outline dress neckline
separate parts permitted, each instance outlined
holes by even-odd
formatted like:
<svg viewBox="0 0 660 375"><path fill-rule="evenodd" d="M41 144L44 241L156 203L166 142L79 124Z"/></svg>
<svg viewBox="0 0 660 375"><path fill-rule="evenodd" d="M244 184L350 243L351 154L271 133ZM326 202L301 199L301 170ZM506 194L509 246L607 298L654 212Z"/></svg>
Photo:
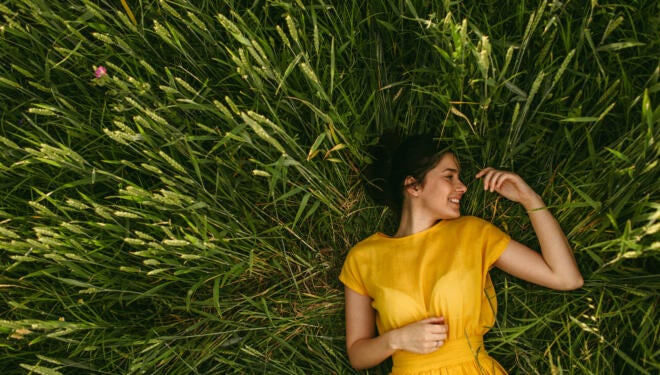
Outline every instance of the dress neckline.
<svg viewBox="0 0 660 375"><path fill-rule="evenodd" d="M448 219L444 219L438 221L431 226L425 229L412 234L400 237L396 237L388 235L380 231L376 232L376 235L383 239L392 240L403 240L410 239L414 237L423 235L430 232L436 228L438 228L444 224Z"/></svg>

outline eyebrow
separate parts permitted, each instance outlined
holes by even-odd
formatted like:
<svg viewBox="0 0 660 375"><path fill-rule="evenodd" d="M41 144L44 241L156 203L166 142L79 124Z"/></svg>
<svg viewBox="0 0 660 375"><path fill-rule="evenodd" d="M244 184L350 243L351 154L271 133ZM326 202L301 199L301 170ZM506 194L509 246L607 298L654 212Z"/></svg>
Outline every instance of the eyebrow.
<svg viewBox="0 0 660 375"><path fill-rule="evenodd" d="M446 168L446 169L442 171L444 172L451 172L458 173L459 171L459 170L452 168Z"/></svg>

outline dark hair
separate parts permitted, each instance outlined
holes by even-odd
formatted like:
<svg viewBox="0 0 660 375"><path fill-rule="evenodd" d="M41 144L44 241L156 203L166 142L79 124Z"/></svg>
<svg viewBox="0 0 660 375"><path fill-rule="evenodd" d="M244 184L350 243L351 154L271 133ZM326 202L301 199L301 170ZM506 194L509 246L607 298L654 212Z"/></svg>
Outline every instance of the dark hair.
<svg viewBox="0 0 660 375"><path fill-rule="evenodd" d="M404 139L392 133L382 135L377 144L370 149L370 154L374 160L365 170L367 181L366 189L369 196L378 204L388 205L397 215L402 210L403 201L404 181L409 176L413 177L418 184L423 183L426 174L437 165L440 160L446 153L451 152L447 146L436 140L432 135L426 134L410 136Z"/></svg>

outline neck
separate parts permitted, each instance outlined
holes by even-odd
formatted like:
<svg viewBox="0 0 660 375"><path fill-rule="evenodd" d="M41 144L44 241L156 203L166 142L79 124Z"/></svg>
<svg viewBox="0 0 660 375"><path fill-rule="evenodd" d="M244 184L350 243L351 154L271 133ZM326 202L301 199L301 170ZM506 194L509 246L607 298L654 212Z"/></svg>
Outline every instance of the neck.
<svg viewBox="0 0 660 375"><path fill-rule="evenodd" d="M404 201L404 206L401 211L401 217L397 231L393 237L405 237L420 232L429 228L435 224L439 219L423 214L422 210L416 210Z"/></svg>

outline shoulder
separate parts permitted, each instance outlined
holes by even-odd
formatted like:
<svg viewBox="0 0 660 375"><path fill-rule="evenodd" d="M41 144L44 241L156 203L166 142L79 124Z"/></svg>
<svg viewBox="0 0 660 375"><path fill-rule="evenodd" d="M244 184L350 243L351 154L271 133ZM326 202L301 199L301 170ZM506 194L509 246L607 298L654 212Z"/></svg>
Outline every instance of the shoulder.
<svg viewBox="0 0 660 375"><path fill-rule="evenodd" d="M367 278L369 268L373 266L374 261L377 257L377 249L378 237L381 235L375 234L359 242L351 248L345 258L339 278L344 284L360 294L366 295L367 293L364 283L365 276Z"/></svg>
<svg viewBox="0 0 660 375"><path fill-rule="evenodd" d="M508 237L508 235L497 226L486 220L473 216L462 216L456 219L448 220L447 221L444 226L444 230L449 232L458 234L462 237L475 239L478 238L497 238Z"/></svg>
<svg viewBox="0 0 660 375"><path fill-rule="evenodd" d="M352 247L349 251L347 257L357 257L362 258L370 256L378 247L382 242L383 237L380 234L376 233L362 240Z"/></svg>
<svg viewBox="0 0 660 375"><path fill-rule="evenodd" d="M478 217L472 216L462 216L456 219L446 220L445 227L450 227L453 229L482 229L488 227L493 227L493 224L485 220Z"/></svg>

